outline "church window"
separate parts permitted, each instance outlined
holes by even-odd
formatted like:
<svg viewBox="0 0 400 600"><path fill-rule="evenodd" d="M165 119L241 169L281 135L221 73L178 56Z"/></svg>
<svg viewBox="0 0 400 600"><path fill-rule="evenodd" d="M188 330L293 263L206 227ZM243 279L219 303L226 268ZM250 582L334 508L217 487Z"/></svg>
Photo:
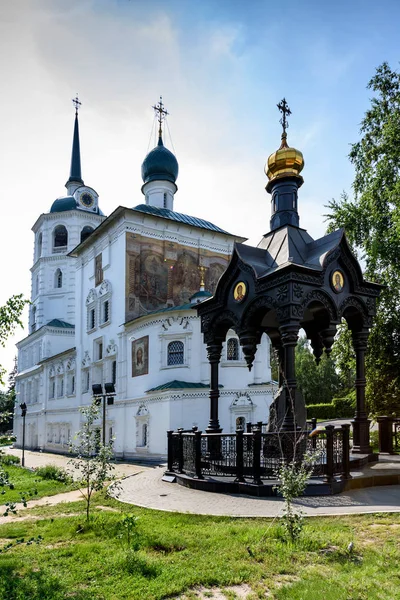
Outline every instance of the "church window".
<svg viewBox="0 0 400 600"><path fill-rule="evenodd" d="M102 283L103 279L102 259L102 255L101 253L95 257L95 286L96 286Z"/></svg>
<svg viewBox="0 0 400 600"><path fill-rule="evenodd" d="M68 245L68 233L66 227L62 225L58 225L54 230L53 235L53 249L57 249L66 248Z"/></svg>
<svg viewBox="0 0 400 600"><path fill-rule="evenodd" d="M183 342L179 341L173 341L168 344L167 353L167 362L168 366L180 365L184 364L184 346Z"/></svg>
<svg viewBox="0 0 400 600"><path fill-rule="evenodd" d="M88 319L88 329L90 330L95 328L95 309L93 308L89 310Z"/></svg>
<svg viewBox="0 0 400 600"><path fill-rule="evenodd" d="M57 386L57 397L59 398L64 396L64 378L62 377L58 377Z"/></svg>
<svg viewBox="0 0 400 600"><path fill-rule="evenodd" d="M96 341L95 344L95 352L96 360L102 360L103 356L103 345L102 341Z"/></svg>
<svg viewBox="0 0 400 600"><path fill-rule="evenodd" d="M246 421L245 417L241 416L236 418L236 430L240 430L245 431Z"/></svg>
<svg viewBox="0 0 400 600"><path fill-rule="evenodd" d="M147 423L144 423L142 426L142 445L143 447L147 446L148 438L148 427Z"/></svg>
<svg viewBox="0 0 400 600"><path fill-rule="evenodd" d="M116 385L117 366L117 365L116 361L112 361L111 372L111 380L114 385Z"/></svg>
<svg viewBox="0 0 400 600"><path fill-rule="evenodd" d="M163 196L163 207L166 208L167 208L167 193L164 193Z"/></svg>
<svg viewBox="0 0 400 600"><path fill-rule="evenodd" d="M31 330L33 333L36 329L36 313L37 311L36 306L34 306L32 307L31 318Z"/></svg>
<svg viewBox="0 0 400 600"><path fill-rule="evenodd" d="M105 301L104 302L102 308L102 321L103 323L107 323L109 320L109 301L107 300Z"/></svg>
<svg viewBox="0 0 400 600"><path fill-rule="evenodd" d="M90 226L84 226L81 232L80 241L81 243L87 239L94 230L94 228Z"/></svg>
<svg viewBox="0 0 400 600"><path fill-rule="evenodd" d="M37 258L40 258L42 254L42 233L39 233L37 240Z"/></svg>
<svg viewBox="0 0 400 600"><path fill-rule="evenodd" d="M87 370L83 372L83 382L82 380L83 393L87 393L89 391L90 387L90 374L89 370Z"/></svg>
<svg viewBox="0 0 400 600"><path fill-rule="evenodd" d="M39 293L39 277L37 274L35 281L35 295L38 295Z"/></svg>
<svg viewBox="0 0 400 600"><path fill-rule="evenodd" d="M72 373L71 372L68 376L68 389L67 391L68 395L74 395L75 393L75 375Z"/></svg>
<svg viewBox="0 0 400 600"><path fill-rule="evenodd" d="M239 344L237 339L235 338L229 338L227 344L227 360L230 360L235 361L239 360Z"/></svg>
<svg viewBox="0 0 400 600"><path fill-rule="evenodd" d="M50 399L54 399L55 395L55 378L53 377L51 377L49 381L49 397Z"/></svg>
<svg viewBox="0 0 400 600"><path fill-rule="evenodd" d="M56 288L62 288L63 282L63 276L62 271L58 268L55 273L55 277L54 286Z"/></svg>

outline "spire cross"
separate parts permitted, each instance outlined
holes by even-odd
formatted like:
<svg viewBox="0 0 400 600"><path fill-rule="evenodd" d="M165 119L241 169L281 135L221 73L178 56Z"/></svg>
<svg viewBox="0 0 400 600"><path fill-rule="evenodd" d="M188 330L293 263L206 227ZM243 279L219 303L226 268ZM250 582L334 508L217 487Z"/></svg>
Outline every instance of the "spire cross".
<svg viewBox="0 0 400 600"><path fill-rule="evenodd" d="M82 104L79 100L78 95L77 93L76 98L72 99L73 105L74 103L76 117L78 115L78 111L80 107Z"/></svg>
<svg viewBox="0 0 400 600"><path fill-rule="evenodd" d="M155 113L159 113L157 118L159 123L159 136L161 139L162 135L162 123L165 119L165 117L170 114L164 109L164 106L162 100L162 96L160 96L160 99L158 103L152 107L154 109Z"/></svg>
<svg viewBox="0 0 400 600"><path fill-rule="evenodd" d="M282 119L281 117L280 122L283 128L283 135L286 135L286 130L288 127L288 125L286 117L290 115L291 115L291 111L289 107L285 98L284 97L278 105L277 103L277 107L282 114Z"/></svg>

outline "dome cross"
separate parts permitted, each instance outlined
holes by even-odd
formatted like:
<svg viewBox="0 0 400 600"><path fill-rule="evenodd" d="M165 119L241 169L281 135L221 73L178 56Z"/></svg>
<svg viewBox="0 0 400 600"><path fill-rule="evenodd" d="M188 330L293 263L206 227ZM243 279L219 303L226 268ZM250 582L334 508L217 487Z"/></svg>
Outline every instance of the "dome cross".
<svg viewBox="0 0 400 600"><path fill-rule="evenodd" d="M73 104L74 104L75 109L75 113L76 117L78 115L78 111L82 103L79 99L77 93L76 98L72 99Z"/></svg>
<svg viewBox="0 0 400 600"><path fill-rule="evenodd" d="M283 98L277 106L277 107L282 114L282 118L280 120L283 130L283 135L286 136L286 131L288 127L287 116L291 115L291 111L289 107L285 98Z"/></svg>
<svg viewBox="0 0 400 600"><path fill-rule="evenodd" d="M160 99L158 103L152 107L157 115L158 112L158 114L157 119L159 123L159 138L162 138L162 124L166 117L166 116L170 114L165 110L164 105L162 101L162 96L160 96Z"/></svg>

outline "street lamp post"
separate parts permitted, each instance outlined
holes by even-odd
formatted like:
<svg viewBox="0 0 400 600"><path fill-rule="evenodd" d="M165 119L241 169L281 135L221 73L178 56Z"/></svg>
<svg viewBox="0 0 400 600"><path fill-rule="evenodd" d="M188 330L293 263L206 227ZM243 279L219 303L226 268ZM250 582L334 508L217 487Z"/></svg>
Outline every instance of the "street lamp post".
<svg viewBox="0 0 400 600"><path fill-rule="evenodd" d="M25 419L27 410L27 406L25 402L24 402L20 404L21 411L21 415L23 419L23 424L22 445L22 459L21 463L23 468L25 465L25 458L24 454L25 450Z"/></svg>
<svg viewBox="0 0 400 600"><path fill-rule="evenodd" d="M104 383L104 392L102 384L92 384L92 390L93 398L98 405L103 399L102 412L102 442L104 446L106 443L106 400L108 404L113 404L114 398L116 394L115 389L114 383Z"/></svg>

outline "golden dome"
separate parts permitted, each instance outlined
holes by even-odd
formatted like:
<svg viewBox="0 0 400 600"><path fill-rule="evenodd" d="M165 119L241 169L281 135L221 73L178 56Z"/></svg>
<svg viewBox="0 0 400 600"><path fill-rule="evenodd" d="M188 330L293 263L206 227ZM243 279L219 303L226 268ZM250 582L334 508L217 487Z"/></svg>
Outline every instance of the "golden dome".
<svg viewBox="0 0 400 600"><path fill-rule="evenodd" d="M287 145L287 140L286 131L282 135L282 142L280 148L270 155L265 166L265 172L270 181L269 183L277 179L285 177L299 177L301 180L301 185L303 182L303 178L299 175L304 166L304 161L302 153L298 150Z"/></svg>

